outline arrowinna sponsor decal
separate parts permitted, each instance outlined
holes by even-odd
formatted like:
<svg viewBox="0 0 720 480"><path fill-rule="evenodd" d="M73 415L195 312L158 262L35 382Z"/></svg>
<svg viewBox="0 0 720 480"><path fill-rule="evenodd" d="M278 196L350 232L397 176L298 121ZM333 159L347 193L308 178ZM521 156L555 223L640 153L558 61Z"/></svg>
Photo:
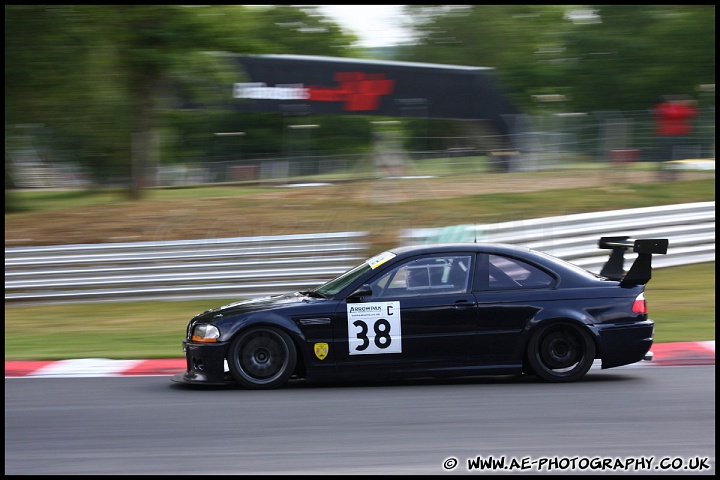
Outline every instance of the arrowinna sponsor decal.
<svg viewBox="0 0 720 480"><path fill-rule="evenodd" d="M241 98L271 100L304 100L326 102L344 102L343 109L349 111L359 111L378 110L381 95L390 95L394 91L395 80L386 79L384 74L367 74L363 72L339 72L334 75L334 80L340 84L336 87L306 86L302 84L280 84L271 88L264 82L243 83L235 83L233 87L233 98Z"/></svg>
<svg viewBox="0 0 720 480"><path fill-rule="evenodd" d="M348 305L348 312L351 314L363 312L362 313L370 312L374 313L378 313L382 312L382 308L380 305L366 306L356 306Z"/></svg>

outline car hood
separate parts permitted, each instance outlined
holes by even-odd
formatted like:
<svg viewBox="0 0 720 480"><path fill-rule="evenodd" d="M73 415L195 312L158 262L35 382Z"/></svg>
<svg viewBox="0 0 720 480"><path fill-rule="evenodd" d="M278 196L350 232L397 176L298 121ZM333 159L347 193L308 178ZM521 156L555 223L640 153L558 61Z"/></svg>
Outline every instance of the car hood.
<svg viewBox="0 0 720 480"><path fill-rule="evenodd" d="M306 302L315 302L319 299L309 297L298 292L262 297L236 302L208 310L196 316L195 319L208 321L216 319L220 316L225 317L257 311L274 309Z"/></svg>

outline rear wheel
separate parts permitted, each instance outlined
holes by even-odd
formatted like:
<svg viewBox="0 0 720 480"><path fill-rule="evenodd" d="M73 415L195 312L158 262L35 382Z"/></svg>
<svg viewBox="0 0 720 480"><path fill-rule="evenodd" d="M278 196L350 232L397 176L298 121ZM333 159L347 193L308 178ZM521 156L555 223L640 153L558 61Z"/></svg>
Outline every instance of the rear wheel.
<svg viewBox="0 0 720 480"><path fill-rule="evenodd" d="M583 377L591 367L594 360L596 350L594 342L589 333L582 326L565 323L555 323L545 326L541 326L532 337L528 345L527 358L528 364L534 373L543 380L550 382L571 382L576 381Z"/></svg>
<svg viewBox="0 0 720 480"><path fill-rule="evenodd" d="M234 379L246 388L255 389L268 389L280 387L288 381L294 372L297 360L297 353L294 343L287 333L274 327L263 326L261 327L254 327L240 334L233 342L229 350L227 358L228 366Z"/></svg>

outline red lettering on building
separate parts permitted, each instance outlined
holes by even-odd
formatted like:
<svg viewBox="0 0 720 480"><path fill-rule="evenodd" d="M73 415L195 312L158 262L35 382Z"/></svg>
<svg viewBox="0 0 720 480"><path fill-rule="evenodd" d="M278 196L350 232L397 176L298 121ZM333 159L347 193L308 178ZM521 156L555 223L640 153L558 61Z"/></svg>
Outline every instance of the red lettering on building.
<svg viewBox="0 0 720 480"><path fill-rule="evenodd" d="M336 88L327 88L308 86L309 100L318 101L344 101L343 109L349 111L357 111L378 110L381 95L392 94L395 81L386 79L384 74L366 74L362 72L339 72L333 77L340 85Z"/></svg>

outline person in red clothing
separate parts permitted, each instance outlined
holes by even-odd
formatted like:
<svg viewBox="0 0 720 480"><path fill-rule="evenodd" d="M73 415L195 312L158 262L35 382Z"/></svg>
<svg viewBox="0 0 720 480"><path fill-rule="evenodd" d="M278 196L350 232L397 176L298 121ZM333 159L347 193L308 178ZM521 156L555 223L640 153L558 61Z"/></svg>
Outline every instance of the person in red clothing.
<svg viewBox="0 0 720 480"><path fill-rule="evenodd" d="M657 122L657 133L662 136L688 136L692 131L692 120L697 114L695 102L687 97L665 97L668 99L663 103L659 104L655 107L655 111Z"/></svg>
<svg viewBox="0 0 720 480"><path fill-rule="evenodd" d="M661 161L675 160L679 153L679 147L690 144L690 136L693 130L693 123L694 119L697 115L697 109L695 101L689 97L685 96L666 96L664 102L655 106L654 110L654 114L656 122L656 133L660 140Z"/></svg>

